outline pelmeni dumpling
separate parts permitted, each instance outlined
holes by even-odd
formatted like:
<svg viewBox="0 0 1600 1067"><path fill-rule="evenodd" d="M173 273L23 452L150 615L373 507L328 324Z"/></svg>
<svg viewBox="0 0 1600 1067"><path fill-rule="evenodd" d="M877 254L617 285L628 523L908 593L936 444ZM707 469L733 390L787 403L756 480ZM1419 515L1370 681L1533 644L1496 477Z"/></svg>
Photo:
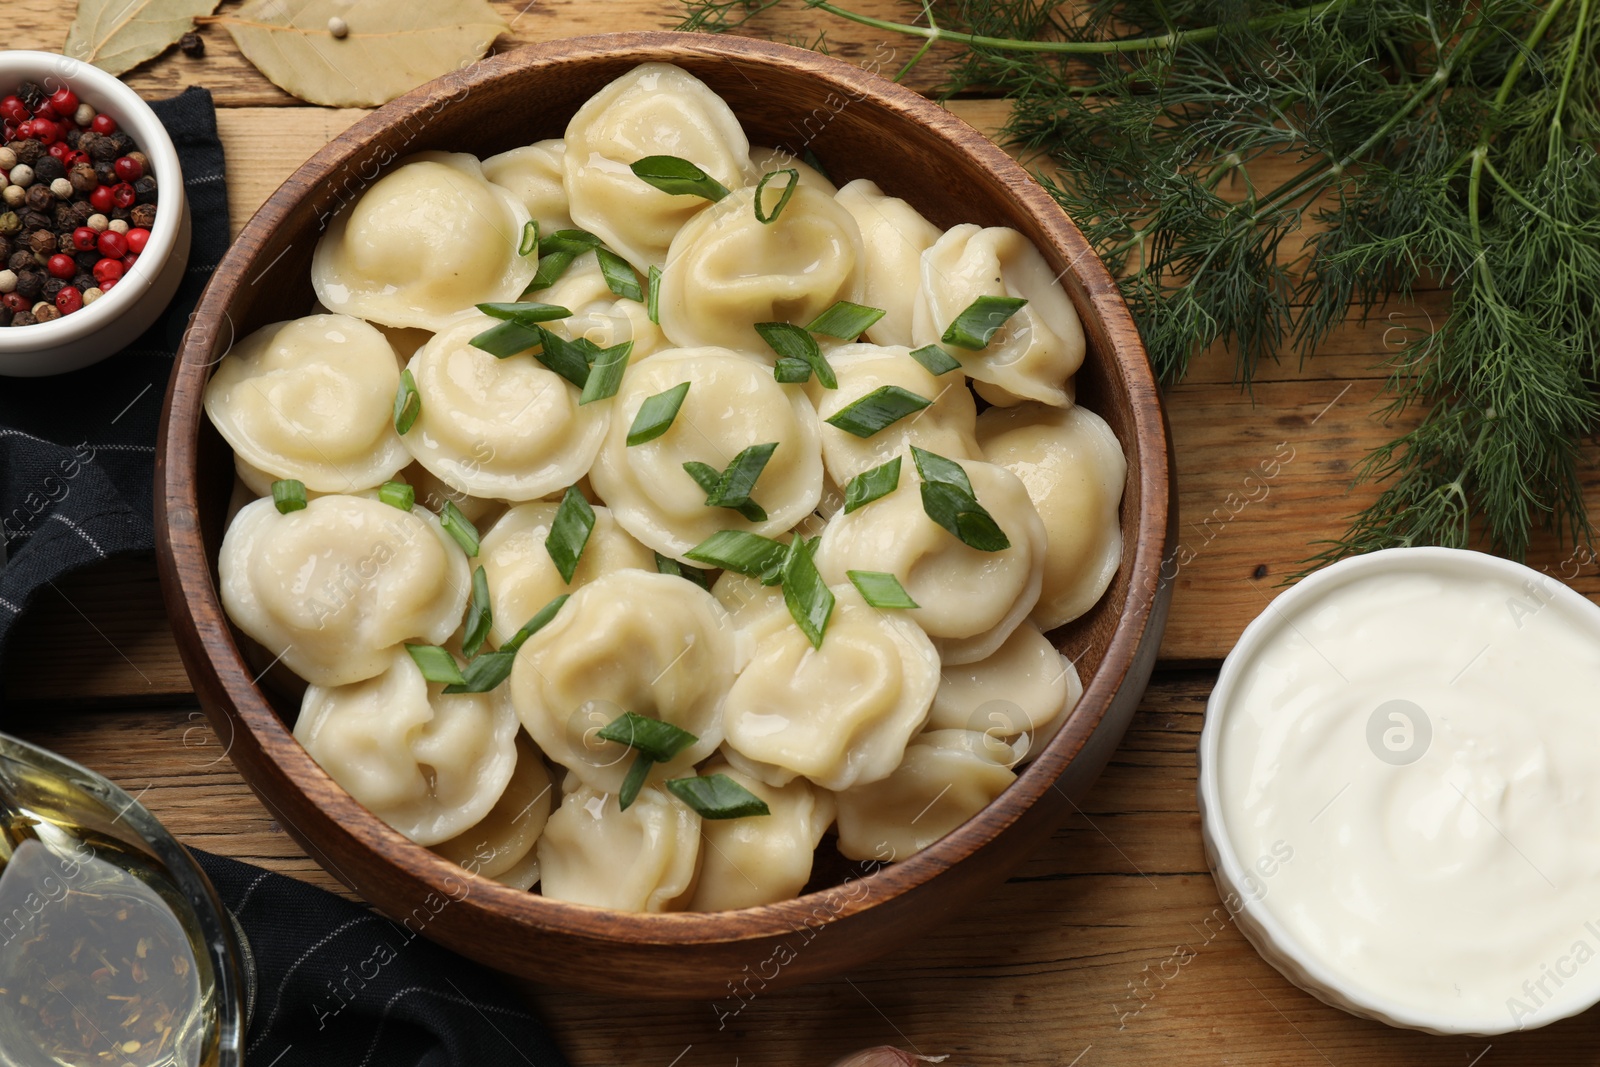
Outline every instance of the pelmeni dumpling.
<svg viewBox="0 0 1600 1067"><path fill-rule="evenodd" d="M506 789L516 763L517 718L504 691L443 696L441 684L429 684L405 648L393 648L384 673L357 683L328 688L312 684L306 691L293 734L306 750L349 794L418 845L434 845L454 837L485 818Z"/></svg>
<svg viewBox="0 0 1600 1067"><path fill-rule="evenodd" d="M801 776L826 789L837 790L886 777L898 765L907 742L923 726L938 683L939 661L931 642L914 621L916 611L882 610L868 606L851 584L831 586L836 602L820 648L814 648L786 611L759 612L741 630L753 643L753 656L729 691L723 711L729 761L741 771L778 788Z"/></svg>
<svg viewBox="0 0 1600 1067"><path fill-rule="evenodd" d="M737 190L685 224L673 240L659 283L659 319L668 339L680 346L715 345L755 352L771 351L753 327L758 323L778 321L806 324L840 300L861 301L865 262L860 234L851 215L824 191L801 183L777 220L763 224L754 213L756 186ZM765 211L775 210L784 185L775 179L762 194Z"/></svg>
<svg viewBox="0 0 1600 1067"><path fill-rule="evenodd" d="M658 764L650 780L672 777L710 755L723 740L722 705L736 670L733 630L722 608L710 594L684 578L639 570L620 570L605 574L575 591L549 624L527 640L518 653L509 682L512 699L527 731L551 759L569 769L585 784L607 792L618 792L634 755L626 746L599 739L595 732L627 711L668 722L699 738L669 764Z"/></svg>
<svg viewBox="0 0 1600 1067"><path fill-rule="evenodd" d="M1031 404L1009 409L991 409L978 419L978 436L985 458L1012 471L1022 479L1045 525L1048 537L1042 593L1032 616L1041 628L1048 631L1082 615L1100 599L1117 571L1122 551L1119 509L1126 473L1126 459L1114 432L1099 416L1081 407L1057 409Z"/></svg>
<svg viewBox="0 0 1600 1067"><path fill-rule="evenodd" d="M269 497L244 506L225 535L218 559L220 598L232 622L314 686L332 687L369 679L389 668L395 646L405 641L442 645L459 627L471 589L467 558L434 516L419 507L407 513L370 497L331 495L311 500L305 508L281 515Z"/></svg>
<svg viewBox="0 0 1600 1067"><path fill-rule="evenodd" d="M608 508L593 507L595 521L570 584L564 581L545 544L560 505L552 502L529 502L510 508L482 537L478 561L485 568L493 617L490 639L498 647L555 597L572 592L606 573L627 568L656 571L654 555L617 526Z"/></svg>
<svg viewBox="0 0 1600 1067"><path fill-rule="evenodd" d="M699 911L731 910L795 898L810 878L815 850L834 817L834 796L799 778L778 789L720 762L703 769L703 775L724 774L766 803L771 814L732 819L702 819L703 846L698 884L686 910Z"/></svg>
<svg viewBox="0 0 1600 1067"><path fill-rule="evenodd" d="M921 735L906 749L904 760L888 778L843 792L837 797L838 845L840 853L851 860L905 860L953 831L995 799L1016 779L1006 762L996 762L994 747L986 742L984 734L966 730L934 730Z"/></svg>
<svg viewBox="0 0 1600 1067"><path fill-rule="evenodd" d="M574 227L568 208L564 182L563 163L566 147L562 139L547 139L485 159L482 163L483 175L491 182L511 192L538 225L542 236Z"/></svg>
<svg viewBox="0 0 1600 1067"><path fill-rule="evenodd" d="M626 811L620 810L617 797L585 786L565 794L536 845L544 897L622 911L659 912L683 909L693 891L701 852L701 816L659 787L646 785Z"/></svg>
<svg viewBox="0 0 1600 1067"><path fill-rule="evenodd" d="M993 655L974 663L944 666L928 720L929 730L965 730L981 732L988 738L991 754L998 762L1005 762L998 747L1026 737L1026 750L1016 754L1020 759L1032 758L1048 743L1082 695L1082 685L1073 662L1059 652L1031 621L1020 624Z"/></svg>
<svg viewBox="0 0 1600 1067"><path fill-rule="evenodd" d="M515 740L516 766L501 797L482 820L456 836L433 846L434 852L479 875L526 890L538 881L539 870L535 845L546 824L553 806L551 777L536 746L519 730Z"/></svg>
<svg viewBox="0 0 1600 1067"><path fill-rule="evenodd" d="M1086 345L1080 320L1056 273L1028 239L1013 229L962 224L949 230L921 256L921 280L913 315L913 343L918 346L939 343L943 333L969 305L984 295L1027 299L1028 304L1012 316L984 349L975 351L944 344L945 350L962 362L964 371L978 383L989 383L1014 396L1063 407L1073 402L1065 382L1082 364ZM1006 399L1001 393L985 394L992 404Z"/></svg>
<svg viewBox="0 0 1600 1067"><path fill-rule="evenodd" d="M402 440L418 462L450 486L475 496L519 501L537 499L577 481L589 467L605 435L612 405L608 399L580 406L580 389L523 353L502 360L469 344L472 338L497 322L474 311L438 334L414 356L409 366L421 401L420 415Z"/></svg>
<svg viewBox="0 0 1600 1067"><path fill-rule="evenodd" d="M1006 535L1011 546L995 553L971 548L925 515L915 464L909 454L903 461L899 488L853 512L836 514L824 529L815 559L819 572L831 584L847 581L848 570L874 570L892 573L920 607L907 613L933 640L944 663L965 665L992 654L1030 613L1039 596L1046 550L1045 529L1019 478L1003 468L980 461L958 461L969 477L975 497Z"/></svg>
<svg viewBox="0 0 1600 1067"><path fill-rule="evenodd" d="M613 293L607 284L594 251L578 256L553 285L529 295L529 299L569 309L571 316L545 324L548 329L570 340L583 337L604 349L625 342L633 342L629 360L637 361L668 346L660 326L651 321L645 303Z"/></svg>
<svg viewBox="0 0 1600 1067"><path fill-rule="evenodd" d="M905 346L881 347L871 344L848 344L830 351L827 357L837 376L838 388L825 390L814 378L806 389L816 404L821 426L822 455L829 475L840 486L859 473L884 463L914 445L951 459L981 459L975 435L976 407L960 374L933 375L911 356ZM826 422L828 418L870 393L885 386L896 386L933 402L928 406L905 417L864 439Z"/></svg>
<svg viewBox="0 0 1600 1067"><path fill-rule="evenodd" d="M677 66L647 62L608 84L580 108L567 126L563 170L571 217L577 225L595 234L642 273L665 262L669 245L682 226L710 203L697 195L675 195L662 192L633 174L631 164L650 155L670 155L689 160L729 189L743 185L749 160L749 144L740 123L722 99L697 78Z"/></svg>
<svg viewBox="0 0 1600 1067"><path fill-rule="evenodd" d="M817 415L803 391L776 383L771 366L754 357L719 348L669 349L630 366L616 397L611 426L590 475L595 489L611 508L617 521L642 544L676 559L720 529L739 529L773 537L788 529L818 506L823 476ZM721 471L747 447L774 442L778 445L756 483L751 497L766 511L767 521L752 523L730 508L705 506L706 492L683 468L684 461L703 462ZM634 419L646 399L685 383L692 383L669 429L659 438L630 447L625 443Z"/></svg>
<svg viewBox="0 0 1600 1067"><path fill-rule="evenodd" d="M426 152L408 158L367 190L351 209L340 212L319 241L313 257L311 281L325 308L392 326L437 330L452 316L479 302L516 300L536 272L536 257L518 254L528 212L510 192L486 180L477 158L463 153Z"/></svg>
<svg viewBox="0 0 1600 1067"><path fill-rule="evenodd" d="M316 492L348 492L378 486L406 464L408 455L393 427L392 408L400 376L394 353L385 336L365 322L345 315L324 314L271 324L242 339L219 363L205 391L206 413L234 451L236 458L266 475L268 493L272 479L297 479Z"/></svg>
<svg viewBox="0 0 1600 1067"><path fill-rule="evenodd" d="M885 195L871 180L857 179L840 188L835 198L852 215L860 231L866 263L864 304L884 310L885 315L866 332L868 339L880 345L911 345L913 341L913 312L920 283L921 255L938 240L942 232L903 199Z"/></svg>
<svg viewBox="0 0 1600 1067"><path fill-rule="evenodd" d="M800 183L833 196L838 190L824 174L801 158L783 148L756 147L751 149L749 172L753 183L768 173L791 169L796 171ZM781 190L787 177L781 176L771 181Z"/></svg>

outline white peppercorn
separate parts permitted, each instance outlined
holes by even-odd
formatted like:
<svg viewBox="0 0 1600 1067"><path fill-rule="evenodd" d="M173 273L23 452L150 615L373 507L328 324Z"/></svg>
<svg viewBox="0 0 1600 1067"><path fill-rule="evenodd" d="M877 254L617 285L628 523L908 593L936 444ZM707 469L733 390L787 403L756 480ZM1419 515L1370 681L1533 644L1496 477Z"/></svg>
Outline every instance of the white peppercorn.
<svg viewBox="0 0 1600 1067"><path fill-rule="evenodd" d="M111 219L108 224L110 230L122 234L126 234L130 228L128 221L121 219Z"/></svg>
<svg viewBox="0 0 1600 1067"><path fill-rule="evenodd" d="M98 287L92 287L85 289L82 293L82 298L85 306L99 299L105 293Z"/></svg>
<svg viewBox="0 0 1600 1067"><path fill-rule="evenodd" d="M95 109L87 103L80 103L73 116L73 122L81 128L88 128L97 114Z"/></svg>
<svg viewBox="0 0 1600 1067"><path fill-rule="evenodd" d="M12 293L16 289L17 283L17 274L13 271L9 269L0 270L0 294Z"/></svg>
<svg viewBox="0 0 1600 1067"><path fill-rule="evenodd" d="M72 198L75 190L70 180L64 177L53 180L50 185L50 191L57 199L68 200Z"/></svg>
<svg viewBox="0 0 1600 1067"><path fill-rule="evenodd" d="M15 152L8 147L0 146L0 170L8 171L15 166L18 161Z"/></svg>
<svg viewBox="0 0 1600 1067"><path fill-rule="evenodd" d="M98 232L104 232L109 227L109 221L106 215L97 213L90 216L86 222L87 227Z"/></svg>
<svg viewBox="0 0 1600 1067"><path fill-rule="evenodd" d="M19 187L24 190L34 182L34 171L32 167L23 163L18 163L15 167L11 168L9 177L13 186Z"/></svg>
<svg viewBox="0 0 1600 1067"><path fill-rule="evenodd" d="M23 187L14 184L6 186L0 196L8 207L19 207L24 204L26 197L26 191Z"/></svg>

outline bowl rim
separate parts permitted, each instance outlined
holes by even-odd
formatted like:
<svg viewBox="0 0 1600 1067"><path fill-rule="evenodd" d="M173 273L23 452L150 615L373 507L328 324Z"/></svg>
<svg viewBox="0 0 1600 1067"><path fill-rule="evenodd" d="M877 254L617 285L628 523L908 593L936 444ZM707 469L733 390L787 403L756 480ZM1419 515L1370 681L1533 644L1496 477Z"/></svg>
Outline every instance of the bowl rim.
<svg viewBox="0 0 1600 1067"><path fill-rule="evenodd" d="M1394 1026L1439 1035L1492 1036L1528 1028L1509 1025L1504 1017L1464 1018L1422 1011L1382 998L1352 979L1338 973L1294 935L1258 895L1239 890L1248 884L1247 872L1228 830L1221 793L1220 749L1226 709L1257 655L1302 613L1335 589L1375 576L1426 569L1505 578L1517 586L1530 578L1540 582L1540 589L1578 612L1588 613L1600 627L1600 606L1564 584L1523 564L1475 550L1425 546L1387 548L1341 560L1315 572L1278 595L1245 629L1224 661L1207 704L1198 750L1197 798L1206 856L1224 899L1232 892L1242 903L1235 916L1257 950L1292 983L1332 1005ZM1569 1010L1543 1018L1533 1029L1579 1014L1600 1003L1600 978L1593 979L1593 996ZM1298 970L1291 973L1278 958Z"/></svg>
<svg viewBox="0 0 1600 1067"><path fill-rule="evenodd" d="M1134 517L1134 552L1122 562L1130 577L1126 600L1097 671L1055 738L994 802L930 847L911 857L789 900L726 912L631 913L559 901L483 879L472 880L472 892L482 905L523 925L602 941L677 947L757 941L792 933L825 909L828 923L844 919L906 894L991 843L1048 792L1087 743L1111 707L1122 678L1136 667L1149 629L1165 620L1160 567L1170 539L1170 438L1154 375L1120 290L1077 227L1018 162L960 118L919 94L842 60L775 42L670 31L636 31L558 39L491 56L412 91L366 116L304 163L247 223L209 283L179 352L168 392L157 459L158 552L171 595L179 591L188 613L174 611L179 629L191 628L195 653L204 653L220 704L261 743L275 774L303 793L308 778L330 786L322 812L348 837L409 877L435 888L460 877L462 868L401 836L339 788L299 745L260 690L229 629L201 543L196 479L199 421L182 438L171 432L173 410L180 404L197 411L212 358L212 340L232 324L226 312L228 265L248 260L256 238L286 222L294 201L310 195L319 181L353 160L375 135L428 107L436 110L487 81L544 68L622 57L636 63L698 58L789 67L883 109L900 112L947 144L1049 234L1084 290L1091 312L1120 343L1103 353L1128 394L1132 438L1123 449L1136 449L1140 509Z"/></svg>
<svg viewBox="0 0 1600 1067"><path fill-rule="evenodd" d="M0 367L12 356L30 357L40 349L51 349L83 340L129 311L154 285L177 245L184 206L184 183L177 152L164 125L140 95L117 78L92 65L62 54L29 50L0 51L0 93L5 92L9 77L57 79L72 88L83 101L94 97L96 109L112 115L121 128L132 135L151 162L158 184L160 209L146 249L132 269L108 293L73 314L30 326L0 328Z"/></svg>

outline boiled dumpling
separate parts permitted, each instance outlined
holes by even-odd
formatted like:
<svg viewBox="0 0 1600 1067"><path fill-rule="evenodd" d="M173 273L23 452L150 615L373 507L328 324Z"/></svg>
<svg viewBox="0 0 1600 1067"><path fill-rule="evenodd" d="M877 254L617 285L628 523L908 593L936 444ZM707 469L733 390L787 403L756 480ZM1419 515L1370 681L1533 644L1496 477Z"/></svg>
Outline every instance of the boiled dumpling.
<svg viewBox="0 0 1600 1067"><path fill-rule="evenodd" d="M1032 616L1042 629L1050 630L1086 613L1100 599L1117 571L1122 551L1119 509L1126 473L1126 460L1113 430L1098 416L1078 406L1062 410L1031 404L1009 409L991 409L978 419L978 438L986 459L1014 471L1023 481L1045 525L1047 536L1042 593Z"/></svg>
<svg viewBox="0 0 1600 1067"><path fill-rule="evenodd" d="M450 486L475 496L529 501L576 482L590 466L606 432L612 405L609 399L580 406L580 390L526 353L500 359L470 344L471 339L497 322L474 311L437 335L414 356L409 366L421 401L420 415L402 440L418 462Z"/></svg>
<svg viewBox="0 0 1600 1067"><path fill-rule="evenodd" d="M393 427L392 408L400 376L394 353L385 336L362 320L328 313L268 325L243 338L219 363L205 391L205 411L241 462L262 474L267 493L273 479L297 479L316 492L348 492L378 486L406 464L408 455Z"/></svg>
<svg viewBox="0 0 1600 1067"><path fill-rule="evenodd" d="M666 338L660 327L650 320L645 303L613 293L606 283L595 252L591 251L578 256L552 286L529 295L529 299L568 309L572 315L546 324L547 328L570 341L582 336L603 349L625 342L633 342L629 360L637 361L667 346Z"/></svg>
<svg viewBox="0 0 1600 1067"><path fill-rule="evenodd" d="M751 356L720 348L668 349L629 367L616 399L611 426L590 475L595 489L611 508L617 521L642 544L676 559L720 529L739 529L772 537L788 529L818 506L823 476L817 415L803 391L776 383L771 366ZM754 486L752 497L768 514L764 522L750 522L730 508L705 506L707 494L682 466L687 461L703 462L721 471L747 447L769 443L778 444ZM626 442L634 419L646 399L685 382L692 383L669 429L659 438L630 447Z"/></svg>
<svg viewBox="0 0 1600 1067"><path fill-rule="evenodd" d="M830 351L827 357L837 376L838 388L824 389L813 379L808 388L821 419L822 451L828 474L836 485L843 485L859 473L886 462L914 445L951 459L981 459L975 435L976 409L971 394L958 374L935 376L909 355L905 346L881 347L871 344L848 344ZM884 386L897 386L932 402L929 406L913 413L864 439L825 422L828 418L868 394Z"/></svg>
<svg viewBox="0 0 1600 1067"><path fill-rule="evenodd" d="M755 147L751 149L749 173L751 182L758 182L765 174L790 169L796 170L799 183L833 196L837 191L832 182L818 170L801 158L782 148ZM769 186L781 190L788 176L781 176L773 179Z"/></svg>
<svg viewBox="0 0 1600 1067"><path fill-rule="evenodd" d="M743 185L749 158L749 144L739 122L725 102L700 80L677 66L647 62L608 84L580 108L567 127L563 170L570 212L575 224L593 233L642 273L665 262L669 245L680 228L710 202L698 196L666 194L638 178L630 168L636 160L655 155L671 155L688 160L729 189Z"/></svg>
<svg viewBox="0 0 1600 1067"><path fill-rule="evenodd" d="M700 861L701 817L658 786L645 786L627 810L621 811L616 797L584 786L565 794L536 845L544 897L621 911L660 912L682 909L693 890Z"/></svg>
<svg viewBox="0 0 1600 1067"><path fill-rule="evenodd" d="M434 852L477 874L520 889L528 889L538 881L539 870L535 845L545 826L553 806L551 776L534 744L519 730L515 741L516 763L510 781L496 804L481 821L454 837L432 847Z"/></svg>
<svg viewBox="0 0 1600 1067"><path fill-rule="evenodd" d="M723 763L713 763L702 774L724 774L766 803L771 814L731 819L702 819L704 846L698 883L687 910L712 911L750 907L795 898L810 878L815 850L834 817L833 794L815 788L802 778L776 789Z"/></svg>
<svg viewBox="0 0 1600 1067"><path fill-rule="evenodd" d="M740 631L752 641L753 655L728 693L723 715L729 761L742 771L776 787L803 776L823 788L837 790L887 777L900 762L907 742L924 724L938 683L940 661L930 641L914 621L916 611L882 610L868 606L852 585L833 585L836 602L820 648L814 648L786 611L758 612Z"/></svg>
<svg viewBox="0 0 1600 1067"><path fill-rule="evenodd" d="M868 339L879 345L911 345L913 341L913 312L920 283L921 255L937 241L942 233L904 200L886 195L869 179L856 179L839 190L835 200L852 214L860 231L866 263L864 304L884 310L884 316L865 332Z"/></svg>
<svg viewBox="0 0 1600 1067"><path fill-rule="evenodd" d="M491 182L511 192L538 225L541 236L575 227L569 213L564 183L563 162L566 144L560 139L547 139L485 159L482 164L484 176Z"/></svg>
<svg viewBox="0 0 1600 1067"><path fill-rule="evenodd" d="M555 597L572 591L607 573L626 568L656 571L654 555L617 526L608 508L599 505L593 508L595 522L570 584L564 581L545 544L560 505L550 502L529 502L510 508L482 538L478 560L485 569L491 600L493 620L490 639L498 647Z"/></svg>
<svg viewBox="0 0 1600 1067"><path fill-rule="evenodd" d="M921 851L970 819L1002 793L1016 777L1005 762L996 762L993 748L981 733L964 730L936 730L922 734L906 750L904 760L889 778L842 792L838 797L838 849L844 857L857 860L903 860Z"/></svg>
<svg viewBox="0 0 1600 1067"><path fill-rule="evenodd" d="M328 688L313 684L307 688L293 734L322 768L354 798L415 843L430 846L451 839L485 818L504 792L516 765L517 718L504 691L442 696L443 685L428 683L408 652L395 647L382 674L357 683Z"/></svg>
<svg viewBox="0 0 1600 1067"><path fill-rule="evenodd" d="M1049 742L1083 693L1076 667L1049 642L1032 622L1023 622L994 654L980 661L962 665L945 665L927 724L930 730L968 730L985 734L988 749L998 762L1006 762L999 749L1016 741L1025 747L1014 755L1019 759L1033 758Z"/></svg>
<svg viewBox="0 0 1600 1067"><path fill-rule="evenodd" d="M944 663L963 664L981 660L994 652L1035 607L1041 586L1046 549L1045 529L1020 479L1005 468L979 461L958 461L971 481L974 494L1007 537L1011 546L999 552L980 551L965 544L926 516L913 460L909 455L903 460L899 488L853 512L836 514L823 532L814 562L829 584L846 582L849 569L891 572L920 607L907 613L933 640Z"/></svg>
<svg viewBox="0 0 1600 1067"><path fill-rule="evenodd" d="M406 641L441 645L460 625L471 587L467 558L434 516L419 508L406 512L369 497L333 495L311 500L305 508L281 515L269 497L244 506L224 537L218 560L220 595L228 615L238 627L305 680L322 687L340 686L374 677L389 667L395 646Z"/></svg>
<svg viewBox="0 0 1600 1067"><path fill-rule="evenodd" d="M977 382L992 384L1012 395L1060 407L1072 403L1065 381L1081 366L1087 344L1075 309L1061 286L1058 275L1026 237L1012 229L964 224L952 228L921 256L921 281L913 316L913 343L918 346L939 343L944 332L974 301L986 295L1027 299L1028 304L1011 317L985 348L975 351L944 344L945 350L962 362L964 371ZM985 395L993 403L1001 394Z"/></svg>
<svg viewBox="0 0 1600 1067"><path fill-rule="evenodd" d="M536 257L518 254L529 213L510 192L487 181L475 156L459 153L428 152L410 157L370 187L350 209L339 213L317 244L312 263L312 282L319 299L327 309L394 326L437 330L452 316L480 302L516 300L536 272Z"/></svg>
<svg viewBox="0 0 1600 1067"><path fill-rule="evenodd" d="M851 215L823 191L802 183L775 222L763 223L754 215L755 186L737 190L686 224L673 240L660 280L659 315L662 328L673 343L682 346L714 345L761 353L771 351L754 328L757 323L779 321L805 325L840 300L861 301L864 261L860 234ZM775 181L762 193L765 209L774 210L782 185Z"/></svg>
<svg viewBox="0 0 1600 1067"><path fill-rule="evenodd" d="M509 684L515 706L528 732L550 758L569 769L586 785L616 793L635 757L628 747L596 737L596 732L625 711L663 720L698 737L669 764L657 765L652 781L679 774L711 754L723 740L722 706L736 669L733 632L721 607L709 593L683 578L638 570L617 570L578 589L544 628L527 640L517 654Z"/></svg>

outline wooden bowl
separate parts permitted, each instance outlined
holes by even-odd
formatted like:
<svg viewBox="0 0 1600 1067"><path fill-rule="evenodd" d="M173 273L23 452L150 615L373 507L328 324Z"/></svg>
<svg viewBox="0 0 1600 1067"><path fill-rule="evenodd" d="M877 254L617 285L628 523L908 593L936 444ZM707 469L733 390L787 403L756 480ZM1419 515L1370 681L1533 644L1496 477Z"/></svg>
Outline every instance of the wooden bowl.
<svg viewBox="0 0 1600 1067"><path fill-rule="evenodd" d="M1086 791L1121 738L1152 671L1171 587L1159 574L1172 531L1169 440L1155 382L1133 323L1113 281L1073 223L1009 155L938 105L856 66L796 48L746 39L669 33L626 33L558 41L501 55L442 78L374 112L311 158L262 206L218 266L183 343L167 397L157 471L156 514L163 585L184 659L201 701L239 770L288 832L326 869L395 920L460 953L514 974L602 993L675 998L727 997L731 988L768 989L831 975L888 951L973 903L1017 866L1068 813L1069 797ZM429 148L487 155L562 133L572 113L601 86L647 60L673 62L692 72L725 98L755 143L814 150L838 182L863 176L911 202L941 228L965 222L1014 227L1030 238L1060 273L1086 329L1089 352L1077 379L1078 400L1110 423L1129 458L1123 505L1124 565L1097 608L1052 636L1078 662L1086 692L1057 737L997 801L925 852L875 872L822 852L814 891L791 901L726 913L630 914L553 901L476 877L403 838L347 795L290 735L297 707L262 691L219 602L215 568L233 476L230 450L202 414L202 395L211 369L234 340L270 322L310 312L310 256L323 227L396 159Z"/></svg>

